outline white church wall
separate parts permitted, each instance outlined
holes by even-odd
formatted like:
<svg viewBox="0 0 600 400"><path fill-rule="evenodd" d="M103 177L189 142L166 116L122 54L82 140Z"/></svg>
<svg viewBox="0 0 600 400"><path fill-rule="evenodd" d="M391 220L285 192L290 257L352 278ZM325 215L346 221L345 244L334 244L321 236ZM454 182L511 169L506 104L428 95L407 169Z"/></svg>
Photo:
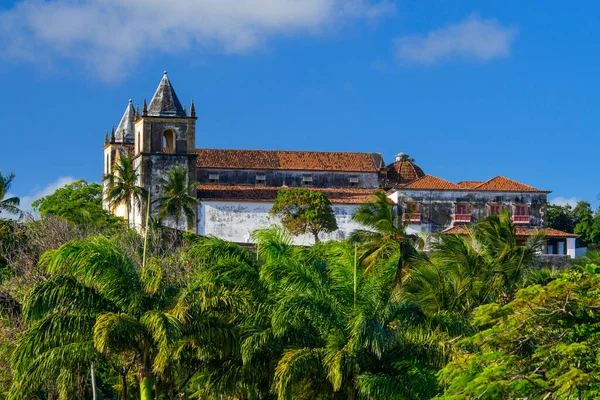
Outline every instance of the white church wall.
<svg viewBox="0 0 600 400"><path fill-rule="evenodd" d="M213 235L228 241L244 243L251 242L250 235L254 230L267 227L273 224L279 224L279 220L268 215L273 203L266 202L233 202L211 201L201 201L198 210L198 235ZM338 225L338 230L328 234L323 233L318 236L322 241L331 240L341 240L347 238L352 231L362 227L351 220L356 205L333 205L333 209ZM310 234L295 237L295 243L301 245L310 245L314 243L314 238Z"/></svg>

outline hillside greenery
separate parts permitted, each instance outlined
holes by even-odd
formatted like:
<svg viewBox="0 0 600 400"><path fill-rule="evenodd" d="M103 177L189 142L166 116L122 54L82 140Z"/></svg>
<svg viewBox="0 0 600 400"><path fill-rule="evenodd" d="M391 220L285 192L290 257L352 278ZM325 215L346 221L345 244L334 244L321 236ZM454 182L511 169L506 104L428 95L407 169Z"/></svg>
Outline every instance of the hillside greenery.
<svg viewBox="0 0 600 400"><path fill-rule="evenodd" d="M346 241L321 241L311 247L295 246L290 231L274 226L253 232L251 247L150 225L146 240L120 220L113 224L89 222L103 213L88 213L84 219L62 215L47 204L59 206L63 197L95 190L82 181L38 203L42 217L23 221L0 220L0 399L91 399L94 385L99 399L488 399L586 399L600 396L600 356L598 352L600 296L600 254L595 252L564 271L536 268L536 251L542 239L534 236L522 246L516 241L515 230L507 214L490 217L473 225L469 237L450 235L429 238L426 252L422 238L408 235L384 196L377 196L358 210L354 218L370 230L357 231Z"/></svg>

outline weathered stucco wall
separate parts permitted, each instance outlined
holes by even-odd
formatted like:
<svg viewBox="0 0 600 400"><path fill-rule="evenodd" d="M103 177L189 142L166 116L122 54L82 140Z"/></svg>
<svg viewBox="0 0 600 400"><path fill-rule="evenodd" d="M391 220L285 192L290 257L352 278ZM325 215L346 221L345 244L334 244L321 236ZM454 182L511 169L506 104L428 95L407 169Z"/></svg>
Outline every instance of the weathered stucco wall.
<svg viewBox="0 0 600 400"><path fill-rule="evenodd" d="M421 219L420 230L430 233L438 232L453 225L456 203L468 203L468 213L471 217L471 223L476 222L490 215L489 210L491 204L500 205L512 215L515 205L527 205L530 218L530 227L544 227L546 223L546 209L547 197L546 193L484 192L452 191L407 191L394 193L389 197L399 205L399 214L408 213L407 203L417 203Z"/></svg>
<svg viewBox="0 0 600 400"><path fill-rule="evenodd" d="M268 213L272 207L273 203L259 202L231 202L201 201L198 210L198 235L213 235L225 240L242 243L251 242L250 235L254 230L267 227L278 223L278 219L270 217ZM331 234L319 234L320 240L341 240L347 238L352 231L362 227L351 219L356 206L352 205L334 205L333 209L339 229ZM314 239L310 233L305 236L299 236L295 238L295 243L309 245L314 243Z"/></svg>
<svg viewBox="0 0 600 400"><path fill-rule="evenodd" d="M209 174L219 174L219 183L231 185L256 185L256 173L265 173L266 186L281 186L285 185L294 187L302 185L304 175L307 174L312 177L312 184L309 186L326 188L333 187L351 187L350 181L350 177L358 177L358 182L355 187L364 188L378 188L378 173L329 172L301 171L259 170L211 169L199 169L197 171L197 181L203 184L210 183Z"/></svg>

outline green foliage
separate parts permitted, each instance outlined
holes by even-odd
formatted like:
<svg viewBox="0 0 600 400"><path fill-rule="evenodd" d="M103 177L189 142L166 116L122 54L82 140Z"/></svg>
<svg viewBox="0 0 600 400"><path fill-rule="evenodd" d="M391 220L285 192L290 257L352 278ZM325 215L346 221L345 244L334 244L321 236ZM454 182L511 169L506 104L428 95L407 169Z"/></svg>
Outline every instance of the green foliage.
<svg viewBox="0 0 600 400"><path fill-rule="evenodd" d="M302 235L308 232L314 235L315 241L319 241L319 233L324 232L332 232L338 229L337 223L329 200L322 192L300 188L284 189L279 190L270 214L279 217L283 226L287 229L294 235Z"/></svg>
<svg viewBox="0 0 600 400"><path fill-rule="evenodd" d="M89 184L83 180L79 180L58 189L53 193L41 198L33 202L33 207L39 212L41 216L54 215L62 218L70 222L78 224L93 225L101 229L112 228L119 228L122 224L122 219L102 208L102 189L101 185L94 183Z"/></svg>
<svg viewBox="0 0 600 400"><path fill-rule="evenodd" d="M573 209L570 205L561 206L549 204L547 208L548 226L557 229L571 233L575 233L581 235L577 242L584 246L592 246L600 244L600 208L593 213L590 202L584 201L579 201Z"/></svg>
<svg viewBox="0 0 600 400"><path fill-rule="evenodd" d="M110 206L114 208L119 206L125 203L128 226L129 224L132 205L140 206L145 193L144 189L138 185L139 171L135 166L132 158L128 156L122 156L116 164L114 173L107 175L105 179L107 179L107 200Z"/></svg>
<svg viewBox="0 0 600 400"><path fill-rule="evenodd" d="M196 190L197 182L192 180L188 181L187 173L184 168L177 166L168 171L165 178L160 178L159 181L162 187L161 197L156 200L158 207L158 218L161 222L166 218L171 217L178 223L184 216L189 228L193 226L196 213L196 209L199 201L196 195Z"/></svg>
<svg viewBox="0 0 600 400"><path fill-rule="evenodd" d="M7 176L2 175L2 171L0 169L0 214L4 213L11 214L17 216L21 216L22 214L18 207L20 203L20 199L18 197L14 197L6 198L10 189L12 182L15 178L15 174L11 172Z"/></svg>
<svg viewBox="0 0 600 400"><path fill-rule="evenodd" d="M574 268L546 285L533 285L520 290L513 301L503 306L495 303L479 307L472 324L482 329L479 333L462 341L459 347L459 354L440 373L441 382L446 386L446 392L440 398L454 399L471 398L491 399L502 398L597 398L600 394L600 354L598 347L600 330L600 268L594 265L588 265L583 268Z"/></svg>
<svg viewBox="0 0 600 400"><path fill-rule="evenodd" d="M402 274L411 263L422 257L418 250L423 248L424 244L422 238L406 232L407 225L399 222L395 207L390 199L382 192L376 192L369 202L358 207L352 219L367 229L354 230L351 235L350 240L360 244L360 259L367 271L379 264L382 260L397 259L397 268L395 281L399 282L402 278Z"/></svg>
<svg viewBox="0 0 600 400"><path fill-rule="evenodd" d="M253 232L254 250L215 238L185 233L168 244L168 235L149 231L149 260L141 265L142 238L132 229L111 236L73 240L43 254L39 264L44 273L18 301L0 290L0 391L10 385L9 398L90 398L89 366L95 364L102 398L128 398L275 399L350 399L509 398L598 398L598 325L600 267L581 265L564 272L533 269L534 254L541 241L536 236L524 245L517 245L515 229L507 215L493 216L473 226L468 237L445 235L433 240L428 254L420 252L421 238L409 236L383 193L359 210L355 219L372 230L355 232L354 241L322 241L311 247L295 246L290 231L274 226ZM590 251L588 262L600 257Z"/></svg>
<svg viewBox="0 0 600 400"><path fill-rule="evenodd" d="M563 206L559 205L549 204L547 206L547 226L556 229L566 232L573 233L575 226L577 222L572 208L569 204Z"/></svg>
<svg viewBox="0 0 600 400"><path fill-rule="evenodd" d="M440 235L432 245L433 252L429 256L411 264L408 275L404 281L403 293L410 299L418 303L428 312L450 311L468 316L480 305L495 301L505 303L511 300L515 293L535 270L535 254L542 244L541 237L532 236L524 246L518 246L515 228L508 214L504 213L498 216L491 216L479 222L471 228L469 237L462 235Z"/></svg>

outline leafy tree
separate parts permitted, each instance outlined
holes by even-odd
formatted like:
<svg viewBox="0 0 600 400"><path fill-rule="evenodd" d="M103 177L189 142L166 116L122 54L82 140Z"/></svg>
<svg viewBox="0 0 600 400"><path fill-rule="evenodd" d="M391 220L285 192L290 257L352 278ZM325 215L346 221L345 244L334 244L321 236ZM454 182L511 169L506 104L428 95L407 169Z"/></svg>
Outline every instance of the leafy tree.
<svg viewBox="0 0 600 400"><path fill-rule="evenodd" d="M568 204L563 206L559 205L551 204L547 204L547 226L551 228L557 229L566 232L573 233L577 221L576 220L572 207Z"/></svg>
<svg viewBox="0 0 600 400"><path fill-rule="evenodd" d="M196 195L196 190L197 182L192 180L188 181L187 173L184 168L177 166L168 171L166 177L158 179L162 187L162 191L161 196L156 201L158 205L158 219L162 222L165 218L172 217L178 223L184 215L189 227L193 226L196 211L199 201Z"/></svg>
<svg viewBox="0 0 600 400"><path fill-rule="evenodd" d="M127 219L128 226L130 224L131 204L140 205L144 196L145 190L138 185L139 172L135 166L131 157L124 156L120 158L115 167L115 172L107 176L108 181L107 194L107 200L111 207L116 207L124 203L126 207Z"/></svg>
<svg viewBox="0 0 600 400"><path fill-rule="evenodd" d="M10 173L6 176L2 175L2 171L0 169L0 214L3 212L14 215L19 216L22 214L18 207L20 203L20 199L18 197L14 197L6 198L10 189L11 184L15 177L15 173Z"/></svg>
<svg viewBox="0 0 600 400"><path fill-rule="evenodd" d="M583 245L589 246L599 242L600 240L600 230L596 230L594 226L594 215L590 203L585 201L579 201L573 211L576 221L576 225L574 229L574 233L582 235L579 239Z"/></svg>
<svg viewBox="0 0 600 400"><path fill-rule="evenodd" d="M73 223L80 224L91 224L99 228L110 227L118 227L123 220L102 208L102 189L101 185L94 183L89 184L84 180L79 180L58 189L53 193L41 198L33 202L34 209L38 210L41 216L51 215L55 215Z"/></svg>
<svg viewBox="0 0 600 400"><path fill-rule="evenodd" d="M596 311L600 306L600 267L590 264L583 268L578 268L565 272L558 278L545 285L533 285L519 291L513 301L503 306L494 303L479 307L472 324L483 329L480 333L465 339L460 343L460 353L440 373L441 382L447 389L439 398L446 399L471 398L489 399L508 398L581 399L596 398L600 397L600 354L598 343L600 336L600 316Z"/></svg>
<svg viewBox="0 0 600 400"><path fill-rule="evenodd" d="M361 260L368 271L382 260L398 257L395 282L401 282L402 273L414 259L421 257L418 250L424 246L422 238L416 235L406 233L407 225L399 222L393 202L382 192L378 192L373 195L371 201L358 207L352 219L367 228L354 231L349 239L361 244Z"/></svg>
<svg viewBox="0 0 600 400"><path fill-rule="evenodd" d="M329 200L322 192L300 188L284 189L279 190L270 214L280 218L283 226L287 229L294 235L301 235L309 232L313 234L315 242L319 242L319 233L324 232L332 232L338 229L337 223Z"/></svg>

